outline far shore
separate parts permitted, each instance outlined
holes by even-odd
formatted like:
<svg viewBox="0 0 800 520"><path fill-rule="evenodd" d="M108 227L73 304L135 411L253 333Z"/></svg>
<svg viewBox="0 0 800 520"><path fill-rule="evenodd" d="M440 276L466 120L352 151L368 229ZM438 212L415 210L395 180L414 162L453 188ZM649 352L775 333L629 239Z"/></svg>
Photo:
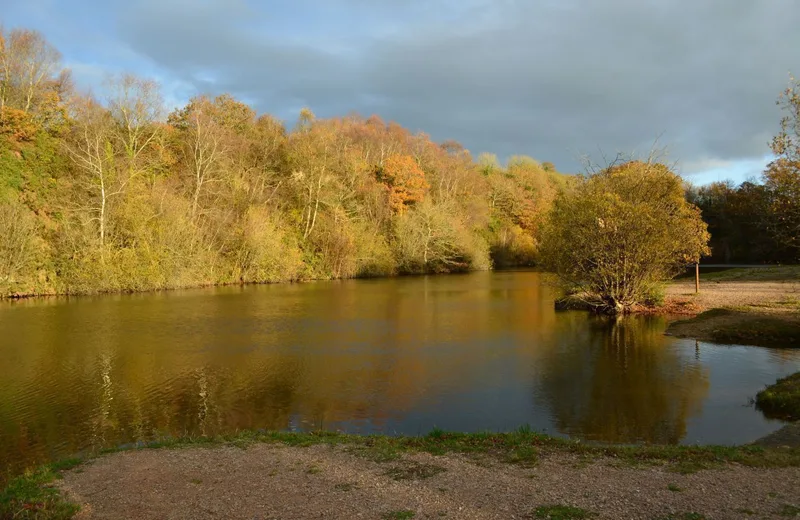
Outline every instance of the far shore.
<svg viewBox="0 0 800 520"><path fill-rule="evenodd" d="M742 268L701 275L700 291L696 294L694 280L685 278L676 280L668 285L665 309L682 309L693 318L673 321L665 332L670 335L726 344L739 344L775 347L800 347L800 266L750 269Z"/></svg>

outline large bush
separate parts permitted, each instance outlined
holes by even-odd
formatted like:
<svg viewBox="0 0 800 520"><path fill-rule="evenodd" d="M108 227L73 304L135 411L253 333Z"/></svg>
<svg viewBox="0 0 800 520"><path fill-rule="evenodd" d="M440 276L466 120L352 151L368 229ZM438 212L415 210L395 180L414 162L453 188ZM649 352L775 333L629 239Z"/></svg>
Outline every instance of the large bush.
<svg viewBox="0 0 800 520"><path fill-rule="evenodd" d="M606 312L619 313L645 302L655 285L674 276L688 264L698 261L701 256L709 253L707 244L709 236L699 210L685 200L682 180L663 164L637 161L630 161L604 170L585 179L573 190L562 195L557 201L545 230L541 253L543 265L556 273L571 292L581 295L587 302Z"/></svg>

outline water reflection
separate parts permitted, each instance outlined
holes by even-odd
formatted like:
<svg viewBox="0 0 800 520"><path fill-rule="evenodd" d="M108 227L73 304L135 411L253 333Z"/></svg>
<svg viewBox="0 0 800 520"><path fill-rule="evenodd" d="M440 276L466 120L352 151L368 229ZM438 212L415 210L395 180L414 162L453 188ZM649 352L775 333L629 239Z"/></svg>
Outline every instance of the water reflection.
<svg viewBox="0 0 800 520"><path fill-rule="evenodd" d="M541 361L543 365L537 384L537 401L550 409L558 430L590 439L614 442L639 442L675 444L685 437L687 418L700 413L709 388L708 368L686 352L669 347L663 336L664 324L661 318L621 318L614 320L590 318L588 326L573 322L586 317L573 317L558 324L559 347L548 351Z"/></svg>
<svg viewBox="0 0 800 520"><path fill-rule="evenodd" d="M423 433L435 426L462 431L509 430L526 423L538 430L596 440L627 442L747 442L780 426L740 403L776 377L800 368L800 353L749 348L722 349L663 337L664 321L637 317L612 323L579 313L554 313L550 288L536 272L499 273L223 289L156 294L23 302L0 306L0 464L13 470L82 451L169 435L212 435L246 429L339 429L356 432Z"/></svg>

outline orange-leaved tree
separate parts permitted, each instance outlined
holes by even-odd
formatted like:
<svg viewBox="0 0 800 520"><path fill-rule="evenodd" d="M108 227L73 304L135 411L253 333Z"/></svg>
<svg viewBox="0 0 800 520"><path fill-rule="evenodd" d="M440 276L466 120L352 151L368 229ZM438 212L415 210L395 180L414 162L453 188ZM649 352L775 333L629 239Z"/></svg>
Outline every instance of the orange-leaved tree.
<svg viewBox="0 0 800 520"><path fill-rule="evenodd" d="M411 156L406 155L392 154L376 169L376 174L379 180L386 185L389 199L389 205L396 214L403 214L407 208L423 200L430 186L425 177L425 173Z"/></svg>

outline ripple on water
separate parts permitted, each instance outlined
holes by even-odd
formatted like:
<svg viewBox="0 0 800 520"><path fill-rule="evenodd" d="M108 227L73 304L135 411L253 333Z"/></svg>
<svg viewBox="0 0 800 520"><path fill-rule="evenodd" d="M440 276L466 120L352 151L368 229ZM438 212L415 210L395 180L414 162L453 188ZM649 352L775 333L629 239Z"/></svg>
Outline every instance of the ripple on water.
<svg viewBox="0 0 800 520"><path fill-rule="evenodd" d="M461 431L512 430L524 424L546 433L615 442L746 443L781 427L749 406L749 397L780 376L800 370L800 351L717 345L665 337L663 318L628 318L612 322L577 312L554 313L551 290L536 272L506 272L447 277L426 277L175 292L162 294L29 302L23 306L0 306L0 339L0 358L11 361L0 364L0 462L13 470L83 451L173 435L213 435L247 429L313 429L322 427L359 433L420 434L436 427Z"/></svg>

